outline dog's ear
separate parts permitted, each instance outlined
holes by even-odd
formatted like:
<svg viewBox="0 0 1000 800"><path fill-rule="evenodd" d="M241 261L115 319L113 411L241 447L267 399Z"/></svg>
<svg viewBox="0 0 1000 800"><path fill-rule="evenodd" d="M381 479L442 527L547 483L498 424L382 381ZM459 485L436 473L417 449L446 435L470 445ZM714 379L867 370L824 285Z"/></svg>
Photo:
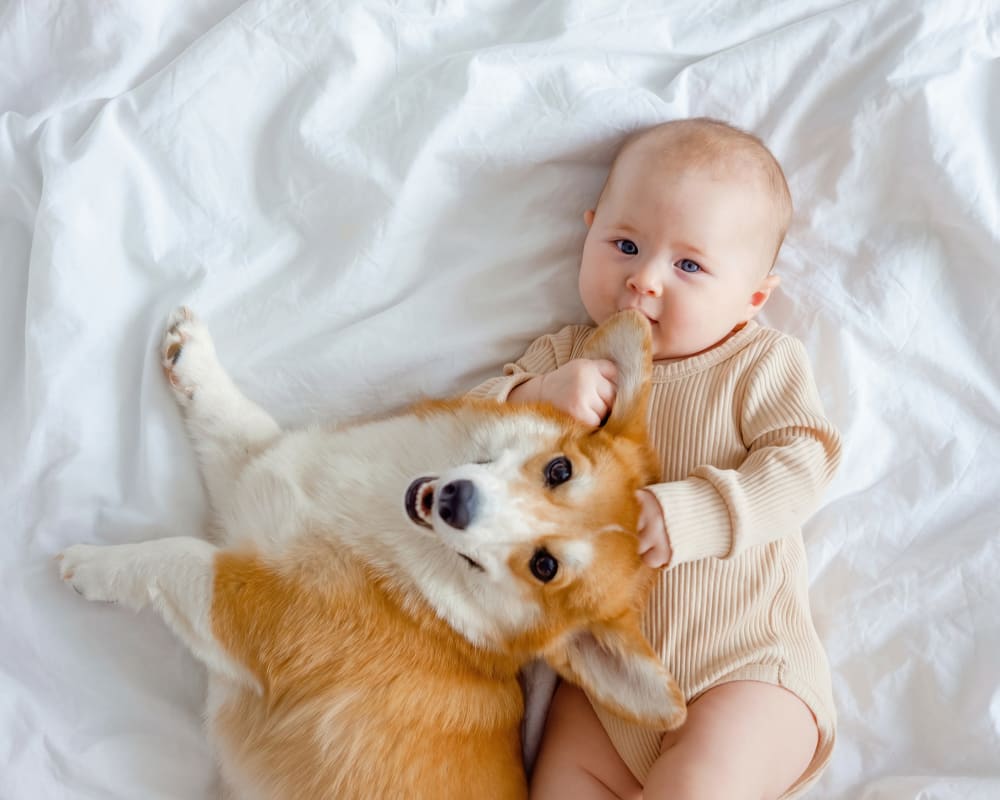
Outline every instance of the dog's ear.
<svg viewBox="0 0 1000 800"><path fill-rule="evenodd" d="M611 414L603 427L609 434L645 441L647 433L646 418L652 362L651 330L649 322L639 311L629 310L616 313L597 329L585 346L582 356L586 358L612 360L618 365L618 379L617 394Z"/></svg>
<svg viewBox="0 0 1000 800"><path fill-rule="evenodd" d="M546 659L552 668L565 679L582 687L592 699L619 716L642 725L662 730L678 728L685 720L686 710L683 696L676 682L657 657L640 631L637 618L632 616L572 633L546 654Z"/></svg>

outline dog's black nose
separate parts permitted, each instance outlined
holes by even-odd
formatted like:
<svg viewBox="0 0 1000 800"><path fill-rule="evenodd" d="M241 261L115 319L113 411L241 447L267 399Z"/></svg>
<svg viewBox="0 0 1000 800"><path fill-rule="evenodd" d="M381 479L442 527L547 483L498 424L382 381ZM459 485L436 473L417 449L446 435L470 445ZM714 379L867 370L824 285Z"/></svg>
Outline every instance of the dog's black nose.
<svg viewBox="0 0 1000 800"><path fill-rule="evenodd" d="M449 483L439 490L438 501L438 513L441 519L452 527L461 530L465 530L475 517L478 505L478 498L475 486L470 480L457 480Z"/></svg>

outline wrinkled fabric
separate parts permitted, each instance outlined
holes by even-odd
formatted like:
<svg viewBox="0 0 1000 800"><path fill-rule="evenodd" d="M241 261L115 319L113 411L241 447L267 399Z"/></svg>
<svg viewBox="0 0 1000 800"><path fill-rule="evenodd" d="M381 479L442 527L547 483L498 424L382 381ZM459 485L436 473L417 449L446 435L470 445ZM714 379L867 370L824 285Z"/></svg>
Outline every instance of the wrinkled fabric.
<svg viewBox="0 0 1000 800"><path fill-rule="evenodd" d="M1000 798L1000 346L1000 113L1000 4L996 0L755 3L587 0L449 2L210 0L201 3L13 0L0 9L0 797L209 798L215 790L212 759L201 724L204 671L154 616L86 603L59 582L52 557L71 542L115 543L202 532L207 509L192 451L158 365L156 347L169 309L186 302L205 318L234 380L285 424L384 412L419 398L462 392L495 373L538 335L586 318L575 291L584 212L593 205L615 148L630 130L670 118L709 114L762 135L786 168L797 214L776 269L783 279L762 320L804 340L828 415L844 434L844 463L806 530L814 617L829 653L840 722L834 761L811 797L875 800Z"/></svg>

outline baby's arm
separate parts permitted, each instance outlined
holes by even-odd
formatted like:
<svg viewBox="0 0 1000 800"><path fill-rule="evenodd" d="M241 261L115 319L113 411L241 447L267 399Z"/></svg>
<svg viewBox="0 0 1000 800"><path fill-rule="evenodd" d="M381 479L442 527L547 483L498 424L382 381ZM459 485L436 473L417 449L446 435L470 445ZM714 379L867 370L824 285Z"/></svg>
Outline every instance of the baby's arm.
<svg viewBox="0 0 1000 800"><path fill-rule="evenodd" d="M662 510L655 496L650 491L642 490L636 493L640 503L640 514L638 524L639 552L645 563L650 567L657 568L670 564L672 551L663 516Z"/></svg>
<svg viewBox="0 0 1000 800"><path fill-rule="evenodd" d="M508 396L508 402L534 402L545 401L565 411L585 424L597 427L611 410L616 394L617 368L613 361L593 359L573 359L549 373L536 376L515 388Z"/></svg>
<svg viewBox="0 0 1000 800"><path fill-rule="evenodd" d="M563 362L569 359L573 338L572 328L565 328L554 334L544 335L535 340L517 361L506 364L502 375L488 379L468 392L469 396L495 399L501 402L507 402L512 392L535 377L555 369Z"/></svg>
<svg viewBox="0 0 1000 800"><path fill-rule="evenodd" d="M788 336L776 343L755 367L735 407L741 411L741 432L749 453L736 469L722 469L706 464L695 469L687 479L646 487L661 507L665 538L671 551L670 566L706 557L725 558L735 556L748 548L797 533L819 503L821 493L835 471L840 459L840 436L824 415L803 344Z"/></svg>
<svg viewBox="0 0 1000 800"><path fill-rule="evenodd" d="M557 333L541 337L534 342L520 359L505 366L504 375L484 382L470 392L471 396L492 397L503 402L524 403L546 401L565 411L586 424L598 426L612 407L616 393L617 367L612 361L572 358L573 353L591 330L582 326L568 326Z"/></svg>

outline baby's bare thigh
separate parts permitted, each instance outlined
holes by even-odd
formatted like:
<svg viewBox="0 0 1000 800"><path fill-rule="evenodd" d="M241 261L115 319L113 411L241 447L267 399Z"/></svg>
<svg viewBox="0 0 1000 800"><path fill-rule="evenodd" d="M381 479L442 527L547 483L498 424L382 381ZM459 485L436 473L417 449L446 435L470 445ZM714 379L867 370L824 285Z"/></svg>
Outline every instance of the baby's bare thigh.
<svg viewBox="0 0 1000 800"><path fill-rule="evenodd" d="M647 776L644 800L685 798L738 800L744 798L777 800L803 775L812 760L819 738L818 728L811 712L801 699L781 687L761 682L742 680L723 684L708 690L689 706L687 721L679 730L664 735L660 756Z"/></svg>
<svg viewBox="0 0 1000 800"><path fill-rule="evenodd" d="M530 797L545 800L563 798L574 800L638 800L642 797L642 788L617 752L583 691L570 684L560 683L549 709L542 741L531 781Z"/></svg>

